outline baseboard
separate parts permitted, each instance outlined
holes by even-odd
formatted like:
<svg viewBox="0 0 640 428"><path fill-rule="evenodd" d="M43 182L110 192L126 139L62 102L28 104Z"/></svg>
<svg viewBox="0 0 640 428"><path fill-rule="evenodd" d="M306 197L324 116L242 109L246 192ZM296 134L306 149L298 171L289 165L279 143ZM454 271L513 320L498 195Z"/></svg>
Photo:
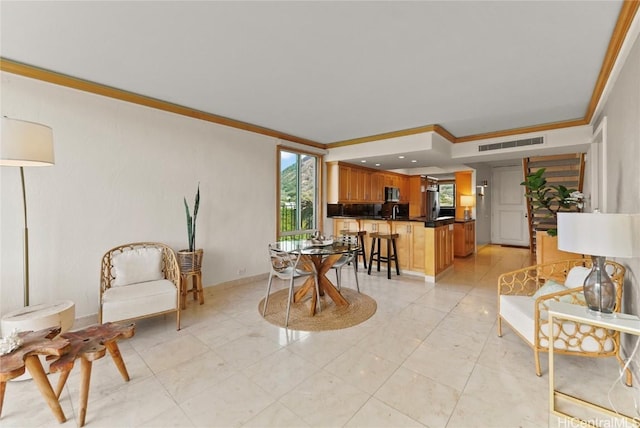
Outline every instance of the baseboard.
<svg viewBox="0 0 640 428"><path fill-rule="evenodd" d="M255 282L261 280L266 280L268 277L268 273L265 273L256 275L245 277L221 283L213 285L204 286L205 292L208 290L214 292L225 290L229 288L247 284Z"/></svg>
<svg viewBox="0 0 640 428"><path fill-rule="evenodd" d="M90 315L81 317L75 319L73 325L72 330L76 330L84 328L94 324L98 324L98 313Z"/></svg>

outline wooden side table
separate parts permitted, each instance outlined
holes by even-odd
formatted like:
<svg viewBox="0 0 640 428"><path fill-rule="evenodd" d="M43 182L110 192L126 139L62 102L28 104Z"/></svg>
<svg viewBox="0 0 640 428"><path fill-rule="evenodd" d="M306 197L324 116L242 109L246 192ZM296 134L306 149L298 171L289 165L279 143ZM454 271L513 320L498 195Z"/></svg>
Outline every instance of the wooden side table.
<svg viewBox="0 0 640 428"><path fill-rule="evenodd" d="M71 344L67 340L59 337L54 339L60 332L60 327L52 327L33 332L25 332L18 334L23 341L21 347L8 354L0 356L0 417L2 408L7 381L18 377L25 373L25 366L31 375L36 385L59 423L65 422L66 418L57 397L52 388L38 356L41 355L59 357L69 350Z"/></svg>
<svg viewBox="0 0 640 428"><path fill-rule="evenodd" d="M549 326L553 326L554 320L567 320L618 331L629 334L639 336L640 341L640 318L634 315L615 313L611 315L599 316L592 314L587 307L562 302L550 301L548 313ZM587 426L596 426L588 422L556 409L556 398L562 398L581 406L598 411L615 418L623 418L632 426L640 426L638 418L634 418L611 410L607 408L580 398L555 390L554 379L554 340L549 340L549 389L550 411L554 414L576 420Z"/></svg>
<svg viewBox="0 0 640 428"><path fill-rule="evenodd" d="M81 376L79 422L80 427L84 426L86 415L92 365L93 361L102 358L108 350L121 375L125 381L129 381L129 376L116 341L122 338L131 338L134 334L135 328L134 324L123 325L115 323L106 323L71 332L60 335L70 343L68 351L50 365L50 372L61 372L55 394L58 399L77 358L81 360Z"/></svg>
<svg viewBox="0 0 640 428"><path fill-rule="evenodd" d="M198 300L200 305L204 304L204 295L202 283L202 274L200 269L192 271L184 272L180 272L181 309L186 309L186 297L188 293L193 293L193 299ZM188 289L189 281L190 279L192 287Z"/></svg>

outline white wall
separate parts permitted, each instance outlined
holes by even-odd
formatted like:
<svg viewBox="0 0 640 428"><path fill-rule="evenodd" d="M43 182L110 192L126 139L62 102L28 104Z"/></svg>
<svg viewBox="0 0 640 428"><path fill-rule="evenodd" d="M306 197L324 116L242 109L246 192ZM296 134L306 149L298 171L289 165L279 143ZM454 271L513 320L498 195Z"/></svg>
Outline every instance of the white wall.
<svg viewBox="0 0 640 428"><path fill-rule="evenodd" d="M53 128L56 163L53 167L25 168L29 217L31 280L31 305L59 299L69 299L76 302L76 317L96 314L98 309L100 260L106 250L123 243L141 241L162 241L179 251L187 245L183 195L192 207L197 185L200 181L201 203L197 224L197 246L204 249L203 281L206 286L239 279L238 269L247 269L242 276L254 276L268 271L266 245L275 238L276 139L78 91L2 72L1 114L9 117L40 122ZM0 214L0 314L22 307L22 251L23 216L18 167L1 167L0 172L1 205Z"/></svg>
<svg viewBox="0 0 640 428"><path fill-rule="evenodd" d="M640 177L638 170L640 163L640 37L636 37L628 57L607 99L600 117L607 116L607 187L606 191L607 205L607 212L632 213L640 213ZM623 311L640 315L640 258L618 259L627 269L627 273L623 298L624 302ZM635 343L635 339L625 344L629 350ZM640 366L640 357L636 356L637 366ZM640 241L640 235L634 238ZM636 375L640 372L636 366Z"/></svg>

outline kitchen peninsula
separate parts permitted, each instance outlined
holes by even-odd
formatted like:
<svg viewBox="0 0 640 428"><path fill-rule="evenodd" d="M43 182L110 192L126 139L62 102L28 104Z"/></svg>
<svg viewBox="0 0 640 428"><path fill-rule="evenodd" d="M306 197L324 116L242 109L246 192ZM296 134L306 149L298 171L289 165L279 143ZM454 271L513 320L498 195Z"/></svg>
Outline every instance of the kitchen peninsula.
<svg viewBox="0 0 640 428"><path fill-rule="evenodd" d="M397 245L398 260L401 272L408 272L415 275L423 275L428 282L435 282L453 265L454 253L454 217L444 217L428 222L423 218L398 217L394 219L377 216L333 216L333 234L338 237L344 230L366 230L365 243L366 253L369 254L371 247L371 240L369 236L372 232L393 233L398 234ZM382 252L386 255L384 246Z"/></svg>

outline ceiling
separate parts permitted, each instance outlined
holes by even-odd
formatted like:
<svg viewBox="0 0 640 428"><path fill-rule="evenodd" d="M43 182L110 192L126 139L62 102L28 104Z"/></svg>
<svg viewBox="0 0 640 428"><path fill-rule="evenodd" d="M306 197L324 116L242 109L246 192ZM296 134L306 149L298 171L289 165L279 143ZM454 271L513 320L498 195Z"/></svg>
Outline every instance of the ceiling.
<svg viewBox="0 0 640 428"><path fill-rule="evenodd" d="M0 54L2 58L147 96L325 144L435 124L439 124L456 137L584 118L621 8L622 1L375 1L285 1L281 2L207 1L84 1L5 1L0 2Z"/></svg>

